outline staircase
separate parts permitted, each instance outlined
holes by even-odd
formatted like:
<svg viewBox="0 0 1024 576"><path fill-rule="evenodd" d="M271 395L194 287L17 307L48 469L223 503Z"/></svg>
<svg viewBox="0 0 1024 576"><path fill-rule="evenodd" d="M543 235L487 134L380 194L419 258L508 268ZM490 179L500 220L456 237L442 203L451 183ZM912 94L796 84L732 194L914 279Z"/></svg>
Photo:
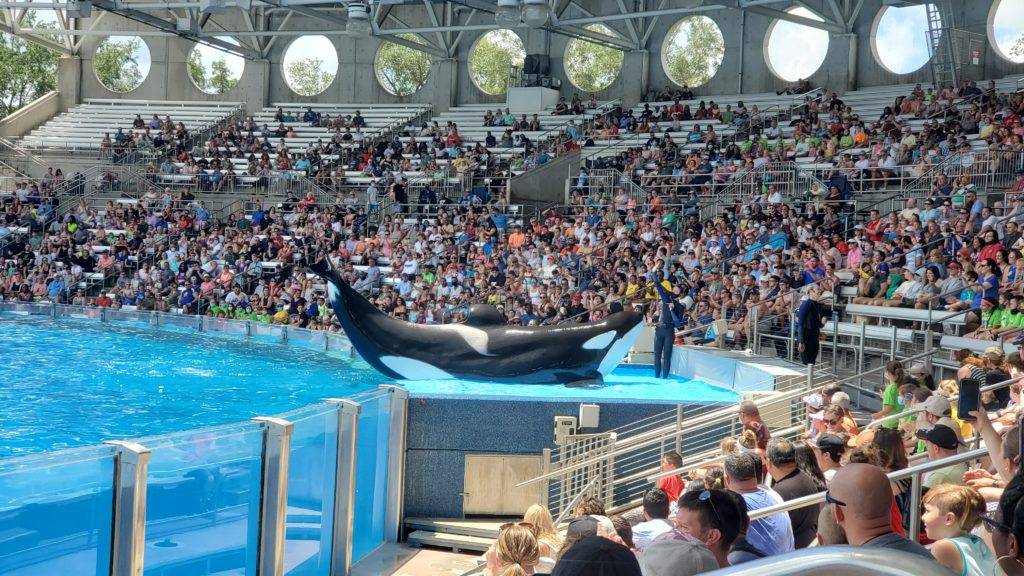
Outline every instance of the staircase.
<svg viewBox="0 0 1024 576"><path fill-rule="evenodd" d="M956 64L956 56L954 52L954 45L952 16L948 8L947 0L925 3L927 13L928 29L927 34L930 59L930 67L933 85L939 88L952 85L957 87Z"/></svg>
<svg viewBox="0 0 1024 576"><path fill-rule="evenodd" d="M468 551L485 552L498 536L499 527L506 522L520 521L521 518L458 519L450 518L406 518L404 522L407 534L407 542L411 545L436 547L450 549L456 552L464 552Z"/></svg>

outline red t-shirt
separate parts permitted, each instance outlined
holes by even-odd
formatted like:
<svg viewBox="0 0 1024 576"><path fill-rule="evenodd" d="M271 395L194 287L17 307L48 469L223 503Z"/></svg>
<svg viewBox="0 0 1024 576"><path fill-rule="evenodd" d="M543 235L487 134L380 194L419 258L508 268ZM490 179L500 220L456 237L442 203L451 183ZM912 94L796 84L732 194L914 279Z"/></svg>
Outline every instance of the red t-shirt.
<svg viewBox="0 0 1024 576"><path fill-rule="evenodd" d="M767 426L761 420L751 420L744 428L751 430L755 433L757 440L757 447L761 450L766 450L768 442L770 438L770 433Z"/></svg>
<svg viewBox="0 0 1024 576"><path fill-rule="evenodd" d="M657 487L666 493L670 502L677 502L685 487L685 483L679 475L662 478L658 481Z"/></svg>

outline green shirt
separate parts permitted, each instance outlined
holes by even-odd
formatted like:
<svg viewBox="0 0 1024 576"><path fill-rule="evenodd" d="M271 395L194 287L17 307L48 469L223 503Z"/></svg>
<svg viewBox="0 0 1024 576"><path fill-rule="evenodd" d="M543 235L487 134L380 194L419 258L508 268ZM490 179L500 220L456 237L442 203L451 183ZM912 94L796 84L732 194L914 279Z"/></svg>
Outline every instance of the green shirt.
<svg viewBox="0 0 1024 576"><path fill-rule="evenodd" d="M981 314L982 326L989 328L1001 326L1000 325L1002 314L1002 310L997 308L989 312L982 311Z"/></svg>
<svg viewBox="0 0 1024 576"><path fill-rule="evenodd" d="M888 416L901 413L903 410L899 402L899 388L897 384L893 383L889 383L883 393L883 408L892 408L891 412ZM894 429L898 428L899 423L898 419L893 419L880 425L885 428Z"/></svg>
<svg viewBox="0 0 1024 576"><path fill-rule="evenodd" d="M896 291L903 282L904 278L902 274L892 273L890 276L888 289L887 287L885 298L888 299L892 299Z"/></svg>

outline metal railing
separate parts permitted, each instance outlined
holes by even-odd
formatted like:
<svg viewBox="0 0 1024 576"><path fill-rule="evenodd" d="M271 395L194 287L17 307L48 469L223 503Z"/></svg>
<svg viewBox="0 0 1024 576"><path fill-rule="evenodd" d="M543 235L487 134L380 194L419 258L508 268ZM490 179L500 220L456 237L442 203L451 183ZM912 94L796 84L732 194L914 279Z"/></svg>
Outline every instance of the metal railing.
<svg viewBox="0 0 1024 576"><path fill-rule="evenodd" d="M841 546L807 548L790 553L772 556L705 573L708 576L758 576L780 574L791 576L833 576L839 574L846 576L949 576L948 570L938 563L925 561L918 555L891 549Z"/></svg>

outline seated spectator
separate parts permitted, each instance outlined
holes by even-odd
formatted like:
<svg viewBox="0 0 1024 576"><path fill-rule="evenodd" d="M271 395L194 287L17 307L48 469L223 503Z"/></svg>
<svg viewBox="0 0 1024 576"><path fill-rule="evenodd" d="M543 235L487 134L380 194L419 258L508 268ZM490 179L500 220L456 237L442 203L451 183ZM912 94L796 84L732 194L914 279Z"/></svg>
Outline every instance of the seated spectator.
<svg viewBox="0 0 1024 576"><path fill-rule="evenodd" d="M766 454L767 469L773 480L772 489L786 501L818 493L818 487L812 478L802 471L797 465L795 448L792 442L786 439L779 438L770 440ZM807 547L814 539L817 531L818 506L807 506L791 510L789 514L796 549Z"/></svg>
<svg viewBox="0 0 1024 576"><path fill-rule="evenodd" d="M921 545L893 532L891 523L890 510L891 489L889 479L879 467L868 464L852 463L843 467L835 476L826 495L826 502L839 526L843 529L850 545L894 549L914 554L932 560L931 554Z"/></svg>
<svg viewBox="0 0 1024 576"><path fill-rule="evenodd" d="M532 575L539 562L539 552L538 543L530 526L521 523L517 524L512 523L503 525L499 528L498 538L495 545L487 555L487 576L527 576Z"/></svg>
<svg viewBox="0 0 1024 576"><path fill-rule="evenodd" d="M818 518L818 531L816 539L819 546L843 545L849 544L848 543L844 530L838 525L833 514L830 506L826 505L821 507Z"/></svg>
<svg viewBox="0 0 1024 576"><path fill-rule="evenodd" d="M828 432L819 435L811 444L819 466L827 483L831 482L835 475L842 466L843 457L846 452L846 442L842 436Z"/></svg>
<svg viewBox="0 0 1024 576"><path fill-rule="evenodd" d="M979 537L971 533L981 521L981 516L986 513L985 501L975 489L965 486L943 484L930 489L923 498L924 510L922 519L928 538L935 541L931 548L931 552L935 559L954 574L965 574L969 576L987 576L996 573L996 561L987 544Z"/></svg>
<svg viewBox="0 0 1024 576"><path fill-rule="evenodd" d="M780 504L784 501L778 493L758 483L756 470L760 465L755 456L748 454L733 454L725 460L725 475L727 488L741 495L746 503L748 512ZM785 513L777 513L751 522L747 535L747 542L764 555L781 554L795 550L792 525L789 515Z"/></svg>
<svg viewBox="0 0 1024 576"><path fill-rule="evenodd" d="M576 543L561 556L552 572L552 576L641 576L642 572L636 555L626 547L607 538L595 535L585 537Z"/></svg>
<svg viewBox="0 0 1024 576"><path fill-rule="evenodd" d="M632 527L634 547L637 551L641 551L659 535L672 530L673 526L669 519L670 509L670 503L665 492L659 489L647 490L644 496L642 505L644 521Z"/></svg>
<svg viewBox="0 0 1024 576"><path fill-rule="evenodd" d="M678 501L685 487L685 482L680 474L665 477L658 480L657 488L665 492L669 501L673 503ZM668 472L682 467L682 456L678 453L674 451L669 451L662 457L661 466L661 471Z"/></svg>
<svg viewBox="0 0 1024 576"><path fill-rule="evenodd" d="M673 530L660 536L640 553L639 560L642 576L692 576L716 570L720 567L714 554L701 542L694 539L687 534L677 530Z"/></svg>
<svg viewBox="0 0 1024 576"><path fill-rule="evenodd" d="M729 565L728 557L732 546L736 540L743 522L742 515L733 496L723 490L713 489L686 492L678 501L678 509L674 518L676 528L703 542L714 555L720 568Z"/></svg>

